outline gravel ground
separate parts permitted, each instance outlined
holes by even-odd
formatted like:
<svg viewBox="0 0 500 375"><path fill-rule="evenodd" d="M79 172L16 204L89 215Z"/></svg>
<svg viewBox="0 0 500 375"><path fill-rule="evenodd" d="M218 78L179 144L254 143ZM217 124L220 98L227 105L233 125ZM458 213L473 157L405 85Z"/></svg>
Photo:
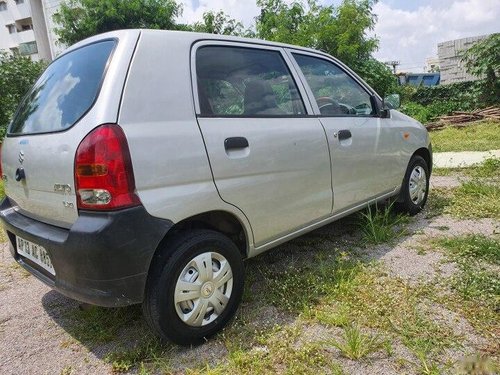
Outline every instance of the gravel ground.
<svg viewBox="0 0 500 375"><path fill-rule="evenodd" d="M104 345L91 345L80 338L74 329L75 321L74 315L78 313L79 304L58 294L28 274L12 260L7 243L0 244L0 374L111 374L111 366L104 357L115 349L140 340L144 326L139 319L119 333L119 339ZM412 283L431 280L439 275L451 275L455 270L454 265L444 262L441 253L423 250L431 237L472 233L490 235L500 232L500 222L493 220L457 220L443 215L428 219L422 213L410 225L408 235L395 244L378 246L365 250L366 256L382 261L391 273ZM282 246L285 251L303 243L316 247L349 245L357 241L357 233L345 222L332 224ZM205 363L217 363L228 354L220 340L212 340L204 345L192 349L169 347L170 366L181 370L184 366ZM247 324L260 328L277 324L298 324L295 317L279 311L271 306L249 306L243 305L239 313ZM330 354L342 363L348 374L385 374L412 373L408 369L396 367L388 358L377 359L377 352L371 360L361 362L342 359L333 348ZM484 339L477 335L465 319L441 307L423 301L422 308L427 310L438 321L454 325L460 334L466 336L470 348L484 344ZM303 338L335 337L340 331L318 325L305 327ZM457 177L439 176L432 179L432 187L447 187L459 185ZM396 343L394 349L397 358L414 358L404 346ZM463 355L463 351L447 353L452 360L456 360ZM297 260L285 258L275 261L290 264Z"/></svg>

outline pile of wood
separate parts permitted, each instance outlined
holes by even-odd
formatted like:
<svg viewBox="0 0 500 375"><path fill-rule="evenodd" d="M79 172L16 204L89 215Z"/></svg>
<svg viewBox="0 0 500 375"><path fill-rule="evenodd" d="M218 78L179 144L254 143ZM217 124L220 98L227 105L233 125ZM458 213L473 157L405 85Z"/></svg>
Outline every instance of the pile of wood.
<svg viewBox="0 0 500 375"><path fill-rule="evenodd" d="M426 128L430 131L431 130L436 130L441 129L448 126L457 127L463 127L467 126L472 122L485 119L490 119L500 121L500 107L496 106L492 106L484 109L477 110L470 112L466 112L456 111L449 115L439 117L434 121L430 123L426 124Z"/></svg>

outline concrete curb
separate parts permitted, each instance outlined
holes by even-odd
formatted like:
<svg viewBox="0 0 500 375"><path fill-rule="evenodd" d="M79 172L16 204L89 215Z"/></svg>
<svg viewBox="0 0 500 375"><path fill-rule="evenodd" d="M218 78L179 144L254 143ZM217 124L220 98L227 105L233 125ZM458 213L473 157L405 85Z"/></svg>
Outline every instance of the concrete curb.
<svg viewBox="0 0 500 375"><path fill-rule="evenodd" d="M451 152L433 153L433 166L439 168L450 168L469 167L481 163L486 159L491 158L500 158L500 150L492 150L484 152L471 151L459 152Z"/></svg>

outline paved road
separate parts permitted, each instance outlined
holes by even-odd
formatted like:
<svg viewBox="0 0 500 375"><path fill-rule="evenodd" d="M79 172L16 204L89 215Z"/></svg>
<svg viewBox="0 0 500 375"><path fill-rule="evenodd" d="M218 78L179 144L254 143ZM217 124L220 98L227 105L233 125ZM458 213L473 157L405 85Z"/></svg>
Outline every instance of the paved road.
<svg viewBox="0 0 500 375"><path fill-rule="evenodd" d="M500 158L500 150L492 150L484 152L471 151L459 152L451 152L433 153L433 163L434 167L443 168L449 168L466 167L483 162L485 159L492 158Z"/></svg>

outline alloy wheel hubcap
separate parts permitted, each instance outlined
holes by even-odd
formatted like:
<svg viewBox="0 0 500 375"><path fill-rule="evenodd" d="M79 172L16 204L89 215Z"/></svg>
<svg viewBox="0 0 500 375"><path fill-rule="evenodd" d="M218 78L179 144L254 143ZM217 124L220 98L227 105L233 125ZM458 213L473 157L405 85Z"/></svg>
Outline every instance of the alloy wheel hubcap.
<svg viewBox="0 0 500 375"><path fill-rule="evenodd" d="M180 273L175 287L174 298L175 307L177 314L181 320L189 326L198 327L206 325L214 321L225 309L230 299L233 287L233 277L230 265L226 258L217 252L205 252L191 259Z"/></svg>
<svg viewBox="0 0 500 375"><path fill-rule="evenodd" d="M427 179L425 170L420 166L416 166L413 170L410 175L409 184L409 190L410 198L415 205L421 204L425 198L427 190Z"/></svg>

